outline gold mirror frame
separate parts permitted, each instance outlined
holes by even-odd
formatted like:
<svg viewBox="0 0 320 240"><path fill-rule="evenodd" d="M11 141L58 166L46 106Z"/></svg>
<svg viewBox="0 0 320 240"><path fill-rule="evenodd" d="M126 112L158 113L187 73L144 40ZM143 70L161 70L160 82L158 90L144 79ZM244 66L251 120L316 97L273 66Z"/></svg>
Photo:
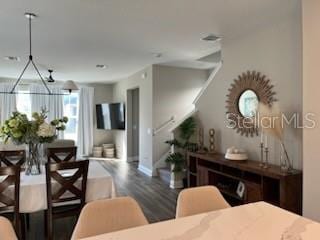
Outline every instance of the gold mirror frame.
<svg viewBox="0 0 320 240"><path fill-rule="evenodd" d="M254 91L257 96L259 101L267 105L271 106L274 101L277 101L274 97L275 93L273 90L274 86L270 84L270 79L267 79L267 77L259 72L253 71L247 71L238 76L233 82L228 90L227 98L226 103L227 112L226 112L228 120L234 122L233 128L239 133L248 137L258 136L259 132L254 122L254 116L249 122L249 119L244 117L241 113L238 106L240 97L244 91L249 90Z"/></svg>

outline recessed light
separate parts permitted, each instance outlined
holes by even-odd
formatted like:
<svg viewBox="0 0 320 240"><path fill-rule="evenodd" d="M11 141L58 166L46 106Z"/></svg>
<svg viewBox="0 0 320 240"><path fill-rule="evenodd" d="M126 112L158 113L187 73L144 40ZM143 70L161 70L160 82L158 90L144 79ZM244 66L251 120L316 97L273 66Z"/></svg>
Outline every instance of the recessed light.
<svg viewBox="0 0 320 240"><path fill-rule="evenodd" d="M102 64L98 64L97 63L96 68L105 69L107 68L107 65Z"/></svg>
<svg viewBox="0 0 320 240"><path fill-rule="evenodd" d="M209 42L215 41L221 39L221 38L215 35L211 34L207 36L201 39L201 40L206 41L211 41Z"/></svg>
<svg viewBox="0 0 320 240"><path fill-rule="evenodd" d="M8 61L20 61L20 58L16 56L5 56L4 59Z"/></svg>

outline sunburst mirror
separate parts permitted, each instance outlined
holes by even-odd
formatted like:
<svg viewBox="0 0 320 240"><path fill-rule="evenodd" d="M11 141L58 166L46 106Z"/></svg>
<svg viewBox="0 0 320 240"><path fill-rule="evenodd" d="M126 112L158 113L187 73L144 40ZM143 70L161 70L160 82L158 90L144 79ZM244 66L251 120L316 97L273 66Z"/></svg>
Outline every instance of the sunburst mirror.
<svg viewBox="0 0 320 240"><path fill-rule="evenodd" d="M275 97L275 93L269 79L264 75L259 72L253 71L247 71L238 76L233 82L228 90L229 92L227 96L226 106L227 112L228 126L235 129L239 133L248 137L250 136L252 137L259 134L259 133L254 120L257 112L259 102L263 103L267 105L271 106L274 101L276 101Z"/></svg>

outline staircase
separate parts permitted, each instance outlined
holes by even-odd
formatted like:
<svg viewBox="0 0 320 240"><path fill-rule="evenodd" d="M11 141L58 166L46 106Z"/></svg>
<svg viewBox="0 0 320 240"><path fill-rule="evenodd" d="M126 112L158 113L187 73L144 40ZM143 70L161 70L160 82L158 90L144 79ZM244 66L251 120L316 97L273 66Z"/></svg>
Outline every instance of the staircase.
<svg viewBox="0 0 320 240"><path fill-rule="evenodd" d="M171 118L166 122L158 128L153 131L153 135L155 138L159 132L163 131L168 131L171 135L171 139L174 139L174 132L180 125L183 122L190 117L196 114L197 110L195 106L197 102L207 88L212 82L216 75L222 67L222 61L216 63L210 74L208 79L203 86L196 97L190 105L190 107L180 116L175 116ZM174 149L169 149L169 146L168 149L165 153L163 153L161 158L155 163L153 169L154 175L158 175L165 183L170 183L170 175L171 171L165 162L165 160L169 154L174 152Z"/></svg>

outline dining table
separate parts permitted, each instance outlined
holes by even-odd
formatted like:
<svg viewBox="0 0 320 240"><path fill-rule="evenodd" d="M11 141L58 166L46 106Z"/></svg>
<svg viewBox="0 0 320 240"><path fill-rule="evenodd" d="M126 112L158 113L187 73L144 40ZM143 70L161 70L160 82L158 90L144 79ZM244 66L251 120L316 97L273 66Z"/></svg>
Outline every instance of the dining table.
<svg viewBox="0 0 320 240"><path fill-rule="evenodd" d="M258 202L216 211L208 212L196 215L156 223L91 237L82 240L320 240L320 224L265 202Z"/></svg>
<svg viewBox="0 0 320 240"><path fill-rule="evenodd" d="M45 170L44 165L41 165L41 174L37 175L27 175L23 171L20 176L20 213L31 213L47 209L46 179ZM87 182L86 195L86 202L102 199L111 198L116 197L116 191L113 179L112 177L102 165L100 162L90 160L88 170ZM62 176L65 174L70 175L75 170L66 170L64 173L62 170Z"/></svg>

